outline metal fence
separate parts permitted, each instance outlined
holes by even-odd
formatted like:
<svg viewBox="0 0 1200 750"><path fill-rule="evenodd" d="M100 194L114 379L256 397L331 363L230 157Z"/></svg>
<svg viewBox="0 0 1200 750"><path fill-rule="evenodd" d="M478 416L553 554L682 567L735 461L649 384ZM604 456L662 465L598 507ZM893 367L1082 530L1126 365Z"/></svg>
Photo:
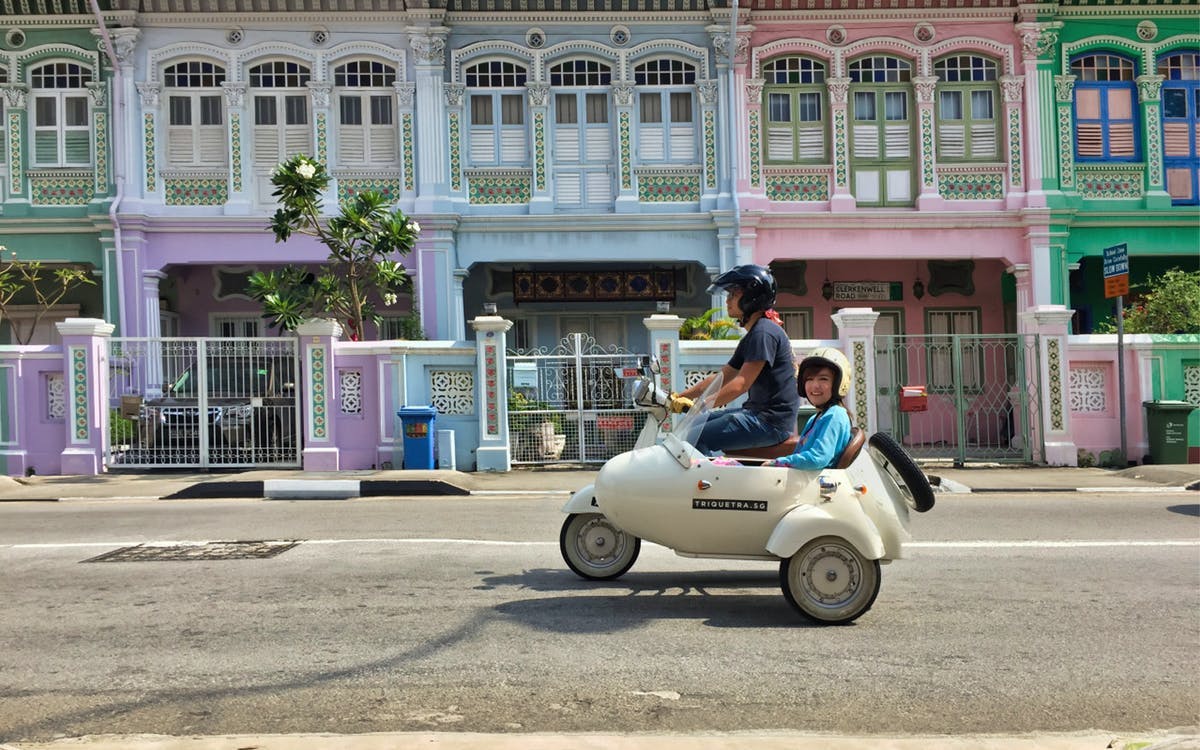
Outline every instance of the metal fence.
<svg viewBox="0 0 1200 750"><path fill-rule="evenodd" d="M880 336L875 337L875 366L878 430L890 433L915 457L951 459L960 464L968 460L1032 462L1043 457L1039 377L1039 337L1031 334L989 334L985 335L914 335ZM927 395L925 399L901 399L906 385L912 393L922 387Z"/></svg>
<svg viewBox="0 0 1200 750"><path fill-rule="evenodd" d="M301 456L297 343L295 338L114 338L109 341L109 423L105 462L108 467L299 467Z"/></svg>
<svg viewBox="0 0 1200 750"><path fill-rule="evenodd" d="M507 359L509 391L509 434L513 464L545 464L559 462L599 463L631 449L647 417L646 413L632 408L628 391L630 381L622 373L628 368L636 368L640 356L617 348L599 346L591 336L576 332L567 336L554 348L509 352Z"/></svg>

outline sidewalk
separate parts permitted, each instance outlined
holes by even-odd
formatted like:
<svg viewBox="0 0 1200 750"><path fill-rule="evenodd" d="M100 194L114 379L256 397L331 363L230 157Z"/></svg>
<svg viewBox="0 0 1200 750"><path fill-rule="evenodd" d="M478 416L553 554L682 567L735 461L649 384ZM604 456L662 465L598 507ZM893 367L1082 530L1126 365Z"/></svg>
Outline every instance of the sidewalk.
<svg viewBox="0 0 1200 750"><path fill-rule="evenodd" d="M1152 733L1127 737L1096 731L1077 734L1011 735L872 737L854 737L778 732L757 732L683 735L651 734L613 735L591 734L488 734L466 733L388 733L353 735L235 735L215 737L167 737L156 735L112 735L63 739L48 743L20 743L0 744L0 750L66 750L77 746L95 750L319 750L407 750L414 747L435 750L595 750L933 750L1125 750L1198 750L1200 741L1195 735Z"/></svg>
<svg viewBox="0 0 1200 750"><path fill-rule="evenodd" d="M102 499L151 499L174 500L211 498L326 499L357 497L411 496L459 496L502 497L507 495L547 493L566 496L594 481L597 467L568 467L519 468L509 472L464 472L440 470L313 472L294 470L266 470L226 473L177 472L109 473L92 477L68 476L0 477L0 501L60 501ZM1200 489L1200 465L1139 466L1119 471L1096 468L1005 466L993 464L961 467L930 465L924 468L936 490L943 493L1166 492Z"/></svg>

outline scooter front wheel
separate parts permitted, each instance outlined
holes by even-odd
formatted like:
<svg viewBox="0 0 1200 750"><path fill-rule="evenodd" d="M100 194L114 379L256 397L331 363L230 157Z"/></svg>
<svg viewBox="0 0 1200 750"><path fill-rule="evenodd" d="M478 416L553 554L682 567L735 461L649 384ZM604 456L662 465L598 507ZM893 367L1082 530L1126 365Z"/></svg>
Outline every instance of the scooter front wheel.
<svg viewBox="0 0 1200 750"><path fill-rule="evenodd" d="M601 513L570 514L563 525L560 534L560 550L565 561L572 571L584 578L596 580L606 580L621 576L634 564L640 552L640 539L618 528Z"/></svg>
<svg viewBox="0 0 1200 750"><path fill-rule="evenodd" d="M805 616L821 624L845 624L851 622L869 610L876 598L881 584L880 563L876 560L866 559L849 541L835 536L823 536L808 542L793 556L780 562L780 582L783 593L788 602Z"/></svg>

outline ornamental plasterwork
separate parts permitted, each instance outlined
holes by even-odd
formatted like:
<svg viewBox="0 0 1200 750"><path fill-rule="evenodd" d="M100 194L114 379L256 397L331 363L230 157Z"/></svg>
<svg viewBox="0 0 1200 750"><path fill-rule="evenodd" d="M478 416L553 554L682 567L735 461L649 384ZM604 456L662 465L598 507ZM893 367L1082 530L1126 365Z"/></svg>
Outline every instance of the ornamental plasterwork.
<svg viewBox="0 0 1200 750"><path fill-rule="evenodd" d="M325 108L329 107L330 97L332 86L328 81L310 81L307 85L310 92L312 103L315 108Z"/></svg>
<svg viewBox="0 0 1200 750"><path fill-rule="evenodd" d="M634 87L633 83L626 81L620 81L612 84L612 90L616 106L632 106L634 95Z"/></svg>
<svg viewBox="0 0 1200 750"><path fill-rule="evenodd" d="M410 32L409 42L418 63L429 65L435 64L440 65L444 63L444 57L446 42L444 35L446 30L440 29L436 31L423 29Z"/></svg>
<svg viewBox="0 0 1200 750"><path fill-rule="evenodd" d="M1155 75L1143 75L1136 78L1139 95L1139 101L1146 102L1159 101L1160 97L1162 84L1166 76L1154 74Z"/></svg>
<svg viewBox="0 0 1200 750"><path fill-rule="evenodd" d="M526 48L512 42L501 40L491 40L453 49L450 54L451 80L459 81L463 80L462 69L464 64L471 63L480 57L499 55L517 58L529 67L529 79L542 79L538 55Z"/></svg>
<svg viewBox="0 0 1200 750"><path fill-rule="evenodd" d="M914 27L913 32L914 39L922 43L927 44L935 39L936 33L934 26L929 23L921 23Z"/></svg>
<svg viewBox="0 0 1200 750"><path fill-rule="evenodd" d="M1004 101L1009 104L1018 104L1023 100L1025 76L1002 76L1000 80Z"/></svg>
<svg viewBox="0 0 1200 750"><path fill-rule="evenodd" d="M1073 88L1077 77L1073 75L1058 75L1054 77L1054 83L1056 95L1056 100L1061 103L1068 103L1072 100L1073 94Z"/></svg>
<svg viewBox="0 0 1200 750"><path fill-rule="evenodd" d="M847 77L827 78L827 85L829 93L831 105L846 105L848 100L848 91L851 83L851 79Z"/></svg>
<svg viewBox="0 0 1200 750"><path fill-rule="evenodd" d="M159 105L159 98L162 88L160 84L151 82L139 82L135 84L139 95L141 106L146 109L156 109Z"/></svg>
<svg viewBox="0 0 1200 750"><path fill-rule="evenodd" d="M362 56L372 56L384 60L388 63L395 66L398 80L402 80L406 78L404 55L402 51L380 43L363 41L354 41L340 44L321 53L319 64L315 65L313 71L314 75L324 79L330 79L328 68L353 57Z"/></svg>
<svg viewBox="0 0 1200 750"><path fill-rule="evenodd" d="M463 99L466 87L464 84L452 83L448 83L444 85L444 95L447 106L456 107L462 106Z"/></svg>
<svg viewBox="0 0 1200 750"><path fill-rule="evenodd" d="M660 54L674 54L688 59L697 63L698 71L703 72L709 70L709 50L683 41L657 40L640 44L628 50L613 50L613 54L617 55L621 66L621 79L630 78L630 69L639 61Z"/></svg>
<svg viewBox="0 0 1200 750"><path fill-rule="evenodd" d="M240 109L243 105L244 99L247 89L247 84L241 83L227 83L221 87L225 98L226 106L232 109Z"/></svg>
<svg viewBox="0 0 1200 750"><path fill-rule="evenodd" d="M715 54L723 61L729 60L730 35L727 30L714 31L710 29L710 36ZM736 45L734 51L734 64L747 62L750 45L750 35L745 33L739 33L736 37Z"/></svg>
<svg viewBox="0 0 1200 750"><path fill-rule="evenodd" d="M414 106L415 96L415 84L409 83L397 83L393 86L397 99L400 108L410 108Z"/></svg>
<svg viewBox="0 0 1200 750"><path fill-rule="evenodd" d="M546 105L550 88L548 83L544 82L527 82L526 87L531 105L540 107Z"/></svg>
<svg viewBox="0 0 1200 750"><path fill-rule="evenodd" d="M715 105L718 103L719 91L719 82L715 80L701 80L697 82L697 88L700 99L701 105Z"/></svg>
<svg viewBox="0 0 1200 750"><path fill-rule="evenodd" d="M1146 20L1139 23L1136 30L1138 37L1144 41L1152 41L1158 36L1158 29L1155 23L1148 20Z"/></svg>
<svg viewBox="0 0 1200 750"><path fill-rule="evenodd" d="M1021 32L1022 55L1024 59L1031 60L1039 58L1056 45L1058 41L1058 33L1055 31L1039 29L1029 29Z"/></svg>
<svg viewBox="0 0 1200 750"><path fill-rule="evenodd" d="M206 57L214 60L227 68L227 73L232 74L234 52L217 46L193 42L174 44L150 51L148 58L148 72L147 79L151 82L158 82L165 62L176 58L191 57Z"/></svg>
<svg viewBox="0 0 1200 750"><path fill-rule="evenodd" d="M914 87L916 91L918 104L932 104L934 100L935 92L938 81L937 77L922 77L913 78Z"/></svg>
<svg viewBox="0 0 1200 750"><path fill-rule="evenodd" d="M94 81L84 85L87 90L93 106L98 107L102 107L106 105L107 89L107 83L103 81Z"/></svg>
<svg viewBox="0 0 1200 750"><path fill-rule="evenodd" d="M958 36L946 40L928 48L926 57L931 60L938 59L951 52L977 53L981 51L1001 59L1002 63L1002 73L1015 74L1017 70L1013 47L987 38L976 36Z"/></svg>
<svg viewBox="0 0 1200 750"><path fill-rule="evenodd" d="M755 106L761 104L762 91L765 84L765 79L750 79L745 82L746 95L749 106Z"/></svg>
<svg viewBox="0 0 1200 750"><path fill-rule="evenodd" d="M256 61L266 57L290 57L298 60L309 67L311 77L322 80L325 76L323 69L321 53L296 44L284 42L267 42L238 52L234 58L233 65L227 73L231 78L235 68L240 70L249 61ZM225 51L226 55L232 51Z"/></svg>
<svg viewBox="0 0 1200 750"><path fill-rule="evenodd" d="M22 109L26 107L26 99L29 91L29 87L23 84L7 84L0 88L0 93L3 94L5 105L10 109Z"/></svg>
<svg viewBox="0 0 1200 750"><path fill-rule="evenodd" d="M50 57L67 57L86 65L92 72L98 72L100 68L100 57L98 52L94 52L71 45L58 43L38 46L23 52L15 58L17 64L14 79L25 80L27 66L31 63L38 63Z"/></svg>
<svg viewBox="0 0 1200 750"><path fill-rule="evenodd" d="M830 66L829 75L836 76L843 71L842 56L840 50L836 50L832 47L812 40L794 39L786 39L771 42L755 48L751 54L751 68L748 74L751 78L763 78L761 67L762 61L787 54L796 54L809 56L828 61Z"/></svg>

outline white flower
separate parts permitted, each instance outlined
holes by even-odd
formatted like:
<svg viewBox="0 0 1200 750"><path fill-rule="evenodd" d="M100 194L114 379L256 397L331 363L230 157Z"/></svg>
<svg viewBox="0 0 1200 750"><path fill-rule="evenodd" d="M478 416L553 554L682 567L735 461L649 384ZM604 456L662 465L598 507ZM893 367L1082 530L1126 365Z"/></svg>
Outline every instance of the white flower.
<svg viewBox="0 0 1200 750"><path fill-rule="evenodd" d="M296 168L296 173L304 179L311 179L315 174L316 169L314 165L306 161L302 161Z"/></svg>
<svg viewBox="0 0 1200 750"><path fill-rule="evenodd" d="M410 220L408 224L408 229L415 234L420 232L420 226L418 222Z"/></svg>
<svg viewBox="0 0 1200 750"><path fill-rule="evenodd" d="M397 301L397 294L389 292L384 294L382 298L385 306L389 306L394 305Z"/></svg>

